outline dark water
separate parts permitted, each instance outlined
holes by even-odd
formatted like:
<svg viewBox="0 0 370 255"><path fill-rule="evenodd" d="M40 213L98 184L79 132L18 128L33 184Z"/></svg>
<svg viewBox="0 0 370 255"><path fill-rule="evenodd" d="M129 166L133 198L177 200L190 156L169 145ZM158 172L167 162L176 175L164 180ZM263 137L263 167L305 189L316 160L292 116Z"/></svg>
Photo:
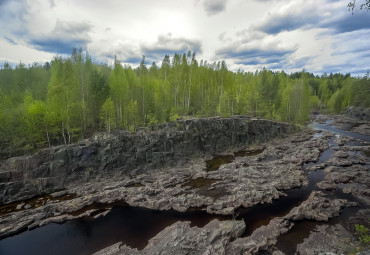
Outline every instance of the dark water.
<svg viewBox="0 0 370 255"><path fill-rule="evenodd" d="M160 231L178 221L190 221L192 226L204 227L210 220L215 219L223 220L231 218L226 217L210 215L202 211L190 211L183 213L172 211L156 211L142 208L125 206L127 207L115 207L106 216L95 219L74 220L61 224L51 223L31 231L27 231L15 236L4 239L0 241L0 254L9 255L34 255L46 254L55 255L91 254L108 246L121 241L130 246L142 249L147 245L148 240L155 236Z"/></svg>
<svg viewBox="0 0 370 255"><path fill-rule="evenodd" d="M233 162L234 158L236 157L240 157L255 156L262 153L264 150L264 148L260 149L254 150L244 150L233 153L235 154L229 155L220 155L216 156L211 159L206 161L206 170L207 172L211 171L215 171L218 170L221 165L227 164Z"/></svg>
<svg viewBox="0 0 370 255"><path fill-rule="evenodd" d="M86 219L74 220L61 224L53 223L0 240L0 254L56 254L90 254L120 241L127 245L140 249L144 248L149 240L166 227L178 221L190 221L192 225L201 227L214 219L224 220L232 218L207 214L199 209L183 213L172 211L156 211L142 208L123 206L115 207L105 216L94 219ZM248 236L257 228L268 223L273 218L286 215L291 209L297 206L308 197L313 190L317 189L316 184L324 178L324 170L319 170L308 173L308 185L286 191L287 196L266 204L257 205L250 208L239 208L235 218L244 219L247 229L243 236ZM290 232L279 237L277 246L288 255L294 253L296 245L301 242L318 223L310 221L301 221ZM348 135L362 140L369 141L369 137L354 133L343 131L338 132L327 124L319 124L313 126L317 129ZM212 165L212 170L217 170L220 165L231 162L238 154L217 157L207 164ZM336 145L332 137L329 142L329 148L322 153L317 164L324 162L329 159ZM184 184L202 190L203 186L210 186L215 180L199 179ZM332 194L347 196L336 191ZM313 164L309 164L302 167L304 172L306 167ZM262 151L252 153L261 153Z"/></svg>
<svg viewBox="0 0 370 255"><path fill-rule="evenodd" d="M324 179L325 175L324 170L317 170L309 173L307 177L308 179L308 184L301 187L292 189L284 192L288 195L273 201L272 203L256 205L250 208L242 208L238 209L239 216L237 217L244 220L246 224L246 230L243 236L248 236L253 233L253 231L263 225L267 225L270 221L272 219L276 217L281 217L289 213L289 211L307 199L313 190L317 189L316 184ZM331 156L333 152L333 147L335 146L334 139L335 138L331 138L329 142L329 148L321 154L318 161L314 164L320 164L328 160ZM301 168L305 169L308 165L305 165Z"/></svg>
<svg viewBox="0 0 370 255"><path fill-rule="evenodd" d="M232 155L219 155L221 156L216 156L211 159L206 161L206 170L207 172L214 171L218 170L221 165L230 163L234 160L234 156Z"/></svg>
<svg viewBox="0 0 370 255"><path fill-rule="evenodd" d="M318 122L313 122L313 128L317 130L327 131L338 134L348 136L353 138L358 139L365 141L370 142L370 136L364 135L360 133L347 131L339 129L331 125L330 126L330 122L326 122L325 124L317 123Z"/></svg>
<svg viewBox="0 0 370 255"><path fill-rule="evenodd" d="M309 236L310 232L320 225L325 224L336 224L345 222L359 210L364 208L358 200L351 195L343 193L339 184L337 189L333 191L323 191L330 199L346 199L350 201L354 201L359 203L360 207L344 208L339 217L335 217L326 222L321 222L305 220L295 223L294 227L287 233L278 237L277 248L287 255L291 255L295 254L297 245L302 242ZM359 133L344 131L331 126L329 122L322 124L314 122L313 128L317 130L328 131L336 134L349 136L353 138L365 141L370 141L370 137ZM310 194L314 190L318 190L316 183L324 179L325 173L321 170L316 170L314 176L312 176L312 172L309 176L309 185L311 188ZM313 164L319 164L329 159L333 153L333 149L336 145L334 141L335 137L332 137L329 142L329 148L323 152L320 156L319 162ZM356 142L355 146L361 146L362 142Z"/></svg>
<svg viewBox="0 0 370 255"><path fill-rule="evenodd" d="M334 225L339 223L343 224L343 223L347 222L350 217L356 214L356 212L362 209L365 209L365 207L361 206L357 207L344 208L340 215L337 217L332 218L327 222L320 222L316 221L304 220L296 222L292 229L289 232L278 237L276 247L281 251L287 255L291 255L295 254L297 245L303 242L305 238L308 238L311 231L312 231L318 226L325 224ZM348 194L344 199L351 199Z"/></svg>

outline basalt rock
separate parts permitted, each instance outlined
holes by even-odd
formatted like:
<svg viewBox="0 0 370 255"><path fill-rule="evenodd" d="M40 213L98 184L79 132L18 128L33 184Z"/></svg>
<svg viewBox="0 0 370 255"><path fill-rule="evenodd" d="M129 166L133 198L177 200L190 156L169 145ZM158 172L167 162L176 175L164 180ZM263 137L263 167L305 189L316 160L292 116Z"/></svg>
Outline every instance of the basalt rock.
<svg viewBox="0 0 370 255"><path fill-rule="evenodd" d="M349 202L344 199L336 199L332 200L328 198L325 194L320 191L313 191L307 200L303 202L300 206L293 208L288 215L283 218L290 220L294 220L294 221L306 219L310 220L323 221L328 221L328 219L339 215L340 211L345 207L349 207L358 205L354 202Z"/></svg>
<svg viewBox="0 0 370 255"><path fill-rule="evenodd" d="M247 255L255 254L259 254L263 251L271 251L272 248L276 243L279 236L289 231L289 230L294 224L282 218L276 218L271 220L269 224L261 227L255 230L251 236L243 238L239 238L229 244L226 248L226 254L249 254Z"/></svg>
<svg viewBox="0 0 370 255"><path fill-rule="evenodd" d="M17 229L44 225L50 222L59 222L91 214L90 210L93 204L114 204L118 201L122 201L131 206L143 207L156 210L174 210L184 212L192 208L202 208L210 213L226 215L232 215L239 206L248 207L261 203L269 203L281 196L285 196L284 191L307 184L307 179L300 166L307 160L316 161L320 154L320 148L327 144L328 140L325 136L310 140L314 132L307 130L302 130L283 139L277 138L260 145L265 149L252 156L237 155L233 162L222 165L215 171L206 171L206 161L210 156L189 159L187 162L181 161L176 165L154 169L141 174L110 177L106 177L77 185L70 186L68 190L50 194L55 197L70 194L77 194L67 200L58 202L54 200L41 204L36 208L15 210L4 215L0 227L0 238L13 233L12 228L18 225ZM299 144L296 139L304 139ZM247 150L257 147L251 145ZM23 203L19 202L15 207Z"/></svg>
<svg viewBox="0 0 370 255"><path fill-rule="evenodd" d="M99 180L103 178L126 175L134 175L146 172L156 168L170 165L196 155L209 154L217 154L229 148L243 148L249 144L264 141L277 136L294 131L295 127L291 124L274 122L269 120L253 119L243 116L234 116L230 118L215 117L211 118L179 120L161 125L151 130L147 129L142 129L136 132L119 131L112 133L102 133L76 144L54 147L43 150L33 155L11 158L2 162L0 166L0 189L1 199L0 204L29 198L40 194L49 193L93 180Z"/></svg>
<svg viewBox="0 0 370 255"><path fill-rule="evenodd" d="M352 107L347 107L343 112L343 114L349 117L358 119L368 121L370 121L370 108L366 108L356 107L350 106Z"/></svg>
<svg viewBox="0 0 370 255"><path fill-rule="evenodd" d="M243 221L223 221L213 220L202 228L194 227L190 227L190 222L178 222L168 227L159 233L153 238L149 242L147 246L143 250L139 251L118 243L94 254L95 255L112 255L135 254L141 255L170 254L174 255L197 254L201 255L212 254L225 254L225 248L232 238L234 239L240 236L245 230L245 225Z"/></svg>
<svg viewBox="0 0 370 255"><path fill-rule="evenodd" d="M315 230L311 232L309 238L305 239L303 243L297 246L297 253L302 255L325 254L352 254L351 252L355 251L354 247L358 246L358 243L350 232L349 232L340 224L332 226L327 225L317 226ZM364 252L359 254L369 254Z"/></svg>

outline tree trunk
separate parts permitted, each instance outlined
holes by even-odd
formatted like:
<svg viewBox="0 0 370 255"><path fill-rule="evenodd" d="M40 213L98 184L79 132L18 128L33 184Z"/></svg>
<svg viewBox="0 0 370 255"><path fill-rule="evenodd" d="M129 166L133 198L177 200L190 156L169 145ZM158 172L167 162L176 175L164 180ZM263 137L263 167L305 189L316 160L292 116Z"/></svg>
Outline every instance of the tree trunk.
<svg viewBox="0 0 370 255"><path fill-rule="evenodd" d="M64 130L64 122L62 122L62 134L64 141L65 146L67 143L66 138L64 132L65 128Z"/></svg>
<svg viewBox="0 0 370 255"><path fill-rule="evenodd" d="M45 126L47 139L48 143L48 147L50 148L51 147L49 134L47 126Z"/></svg>

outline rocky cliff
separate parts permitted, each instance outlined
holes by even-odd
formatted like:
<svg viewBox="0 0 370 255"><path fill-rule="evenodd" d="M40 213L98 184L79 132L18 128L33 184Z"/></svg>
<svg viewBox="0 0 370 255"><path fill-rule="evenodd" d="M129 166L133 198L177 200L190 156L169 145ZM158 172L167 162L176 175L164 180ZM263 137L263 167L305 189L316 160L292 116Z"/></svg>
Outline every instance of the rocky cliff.
<svg viewBox="0 0 370 255"><path fill-rule="evenodd" d="M347 107L343 112L343 114L349 117L358 119L366 121L370 121L370 108L366 108L350 106L351 107Z"/></svg>
<svg viewBox="0 0 370 255"><path fill-rule="evenodd" d="M190 157L219 153L228 149L236 150L243 149L248 145L257 142L261 142L280 135L293 132L295 128L292 124L272 122L268 120L254 119L244 116L234 116L230 118L217 117L198 119L188 119L164 124L152 129L142 129L135 132L122 131L111 133L101 133L93 137L72 145L54 147L43 150L33 155L11 158L0 163L0 184L1 204L29 198L38 195L64 189L68 186L89 182L90 180L123 175L133 175L143 173L152 169L170 165Z"/></svg>

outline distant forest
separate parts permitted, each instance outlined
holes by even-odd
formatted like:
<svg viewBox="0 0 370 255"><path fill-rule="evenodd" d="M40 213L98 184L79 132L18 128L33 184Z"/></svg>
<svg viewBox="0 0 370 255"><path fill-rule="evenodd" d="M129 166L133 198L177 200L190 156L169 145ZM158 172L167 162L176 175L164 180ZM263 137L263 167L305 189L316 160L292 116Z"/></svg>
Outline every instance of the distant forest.
<svg viewBox="0 0 370 255"><path fill-rule="evenodd" d="M254 72L233 72L228 69L224 61L211 63L202 60L198 62L194 53L176 54L171 58L166 54L160 67L153 62L150 66L145 64L145 56L136 69L121 65L117 58L112 66L95 64L88 53L75 49L69 58L56 57L49 63L26 66L21 63L14 68L6 62L0 72L0 158L16 155L52 145L67 144L78 141L100 131L110 131L116 129L134 130L141 126L150 126L169 121L173 121L182 116L206 117L213 116L248 115L257 117L297 123L303 123L307 121L312 110L320 110L332 113L339 113L348 105L370 107L370 80L367 74L362 78L351 77L350 74L325 74L320 77L304 71L290 74L265 69Z"/></svg>

